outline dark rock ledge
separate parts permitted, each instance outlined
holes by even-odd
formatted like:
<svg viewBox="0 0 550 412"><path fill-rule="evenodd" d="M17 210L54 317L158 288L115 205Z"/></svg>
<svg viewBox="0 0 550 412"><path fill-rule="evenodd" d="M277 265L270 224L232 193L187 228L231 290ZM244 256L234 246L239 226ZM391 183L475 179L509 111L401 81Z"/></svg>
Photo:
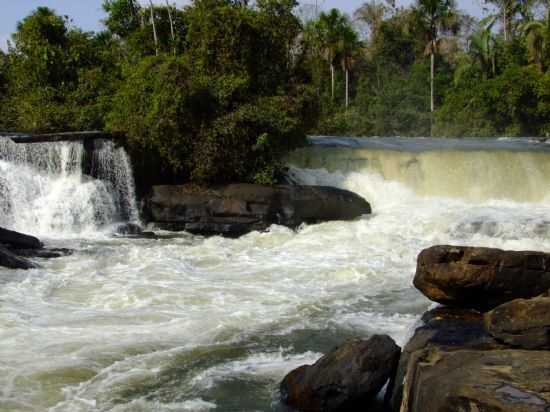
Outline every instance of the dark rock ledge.
<svg viewBox="0 0 550 412"><path fill-rule="evenodd" d="M27 258L56 258L68 255L73 252L68 249L45 248L41 241L35 237L6 229L0 227L0 266L12 269L29 269L36 268L39 266Z"/></svg>
<svg viewBox="0 0 550 412"><path fill-rule="evenodd" d="M147 221L154 223L162 229L187 232L203 235L221 235L231 237L237 237L252 231L262 231L274 224L295 228L304 223L316 223L334 220L352 220L371 213L371 208L368 202L359 196L351 192L330 187L312 186L268 186L248 184L231 184L201 188L193 185L171 186L153 186L151 194L144 200L144 216Z"/></svg>
<svg viewBox="0 0 550 412"><path fill-rule="evenodd" d="M395 344L388 338L375 337L355 347L353 357L348 349L339 348L324 357L313 366L304 366L290 373L281 384L282 401L301 411L374 411L374 396L381 386L364 384L374 375L390 380L385 398L385 411L402 412L550 412L550 297L548 286L550 254L535 252L517 252L494 249L445 246L436 246L420 253L414 284L430 299L448 304L429 311L422 318L422 322L402 351L395 373L391 372L394 358L388 358ZM342 348L349 348L351 344L347 343Z"/></svg>

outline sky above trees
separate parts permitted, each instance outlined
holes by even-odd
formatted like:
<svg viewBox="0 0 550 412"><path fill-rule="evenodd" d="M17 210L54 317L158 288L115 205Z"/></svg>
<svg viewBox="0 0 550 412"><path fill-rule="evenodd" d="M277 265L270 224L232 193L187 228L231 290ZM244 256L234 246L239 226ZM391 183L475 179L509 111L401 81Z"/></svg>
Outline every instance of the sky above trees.
<svg viewBox="0 0 550 412"><path fill-rule="evenodd" d="M84 1L66 0L18 0L16 1L10 1L9 4L4 6L0 15L0 48L5 50L7 47L7 41L10 37L11 33L15 30L17 22L21 20L34 9L40 6L44 6L52 8L60 15L68 15L73 21L75 25L85 30L94 31L102 29L101 21L105 16L101 7L102 0L88 0ZM343 11L350 14L362 4L366 1L363 0L318 0L319 7L323 9L338 8ZM459 7L471 14L478 16L481 14L482 6L482 0L458 0ZM397 0L397 4L402 5L410 4L413 0ZM178 5L183 5L190 2L189 0L174 0ZM303 4L314 4L316 0L306 0L300 2ZM157 2L164 4L163 0L153 0ZM140 0L142 3L146 0Z"/></svg>

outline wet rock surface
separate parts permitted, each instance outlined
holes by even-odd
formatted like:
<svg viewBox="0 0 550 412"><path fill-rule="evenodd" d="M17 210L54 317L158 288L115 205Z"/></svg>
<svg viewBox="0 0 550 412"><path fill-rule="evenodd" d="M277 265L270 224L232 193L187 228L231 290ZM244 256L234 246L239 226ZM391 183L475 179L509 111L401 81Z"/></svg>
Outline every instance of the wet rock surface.
<svg viewBox="0 0 550 412"><path fill-rule="evenodd" d="M343 411L366 410L366 406L373 400L394 373L399 359L400 349L390 337L383 335L376 335L367 340L350 340L321 358L312 366L307 365L299 367L288 374L281 383L281 394L283 402L301 411L307 412L326 411Z"/></svg>
<svg viewBox="0 0 550 412"><path fill-rule="evenodd" d="M74 250L63 248L45 248L42 242L35 237L6 229L0 227L0 267L4 267L12 269L32 269L40 266L26 258L41 258L43 259L58 258L72 254Z"/></svg>
<svg viewBox="0 0 550 412"><path fill-rule="evenodd" d="M0 246L0 266L5 267L11 269L23 269L25 270L35 268L38 266L26 259L18 256L13 253L1 245Z"/></svg>
<svg viewBox="0 0 550 412"><path fill-rule="evenodd" d="M518 299L502 305L485 314L485 322L488 332L496 339L512 346L527 349L550 349L550 297L546 296L541 296L531 299Z"/></svg>
<svg viewBox="0 0 550 412"><path fill-rule="evenodd" d="M520 252L474 247L435 246L421 252L418 258L416 274L414 280L414 285L425 295L433 301L448 305L471 308L486 311L506 302L519 298L528 298L535 297L550 289L550 254L526 251Z"/></svg>
<svg viewBox="0 0 550 412"><path fill-rule="evenodd" d="M1 228L0 227L0 244L4 244L6 248L23 249L41 249L43 245L38 238L17 232Z"/></svg>
<svg viewBox="0 0 550 412"><path fill-rule="evenodd" d="M266 229L274 223L294 228L304 223L316 223L333 220L351 220L372 212L368 202L354 193L336 188L315 186L267 186L248 184L233 184L203 188L190 185L176 186L154 186L151 195L145 199L145 217L162 229L188 232L203 235L220 235L235 237L257 230L261 231Z"/></svg>

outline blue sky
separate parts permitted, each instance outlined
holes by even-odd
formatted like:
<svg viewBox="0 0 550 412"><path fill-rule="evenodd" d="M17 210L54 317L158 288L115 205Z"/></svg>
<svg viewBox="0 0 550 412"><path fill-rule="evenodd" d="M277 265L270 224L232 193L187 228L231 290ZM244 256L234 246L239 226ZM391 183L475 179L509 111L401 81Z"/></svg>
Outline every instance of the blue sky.
<svg viewBox="0 0 550 412"><path fill-rule="evenodd" d="M0 0L1 9L0 18L0 48L5 49L10 35L15 29L17 22L23 18L38 6L46 6L56 10L60 15L67 15L73 19L75 25L89 31L93 31L101 29L101 20L104 16L101 7L102 0ZM348 13L351 13L362 4L365 0L318 0L320 5L325 9L338 8ZM458 0L457 2L460 8L478 16L481 14L483 0ZM398 5L405 5L411 3L412 0L397 0ZM175 0L180 6L189 2L188 0ZM316 0L306 0L301 3L314 3ZM158 0L155 2L164 3L164 1Z"/></svg>

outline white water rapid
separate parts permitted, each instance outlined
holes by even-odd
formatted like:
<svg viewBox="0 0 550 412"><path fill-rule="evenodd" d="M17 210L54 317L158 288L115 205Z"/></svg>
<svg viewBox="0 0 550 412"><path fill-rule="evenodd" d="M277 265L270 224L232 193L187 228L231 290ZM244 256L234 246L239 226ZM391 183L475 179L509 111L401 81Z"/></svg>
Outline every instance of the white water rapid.
<svg viewBox="0 0 550 412"><path fill-rule="evenodd" d="M0 159L0 192L28 190L12 186L15 180L44 189L27 202L30 210L12 210L14 227L44 234L53 227L59 236L47 243L77 249L74 255L55 260L38 261L43 268L25 272L0 269L0 411L133 411L282 411L277 392L279 380L294 367L315 361L321 354L348 337L387 333L403 345L412 326L431 304L411 287L418 251L433 244L461 244L550 251L550 184L538 173L548 167L550 155L542 145L514 145L492 140L471 148L468 141L424 153L425 141L413 139L404 148L399 140L385 140L398 146L380 154L377 147L358 147L350 138L334 142L322 141L290 157L290 173L297 182L333 185L356 191L372 203L374 214L352 222L333 222L303 227L296 232L276 226L266 233L252 233L238 239L206 238L164 232L159 240L111 238L105 234L97 220L78 217L88 212L69 213L67 226L58 214L42 212L46 197L64 198L69 210L78 210L77 196L96 200L113 191L71 169L76 160L65 162L65 168L31 170L27 161ZM68 143L65 147L65 159L76 159L78 150ZM111 196L111 206L93 208L115 213L118 201ZM506 184L493 181L509 170Z"/></svg>

